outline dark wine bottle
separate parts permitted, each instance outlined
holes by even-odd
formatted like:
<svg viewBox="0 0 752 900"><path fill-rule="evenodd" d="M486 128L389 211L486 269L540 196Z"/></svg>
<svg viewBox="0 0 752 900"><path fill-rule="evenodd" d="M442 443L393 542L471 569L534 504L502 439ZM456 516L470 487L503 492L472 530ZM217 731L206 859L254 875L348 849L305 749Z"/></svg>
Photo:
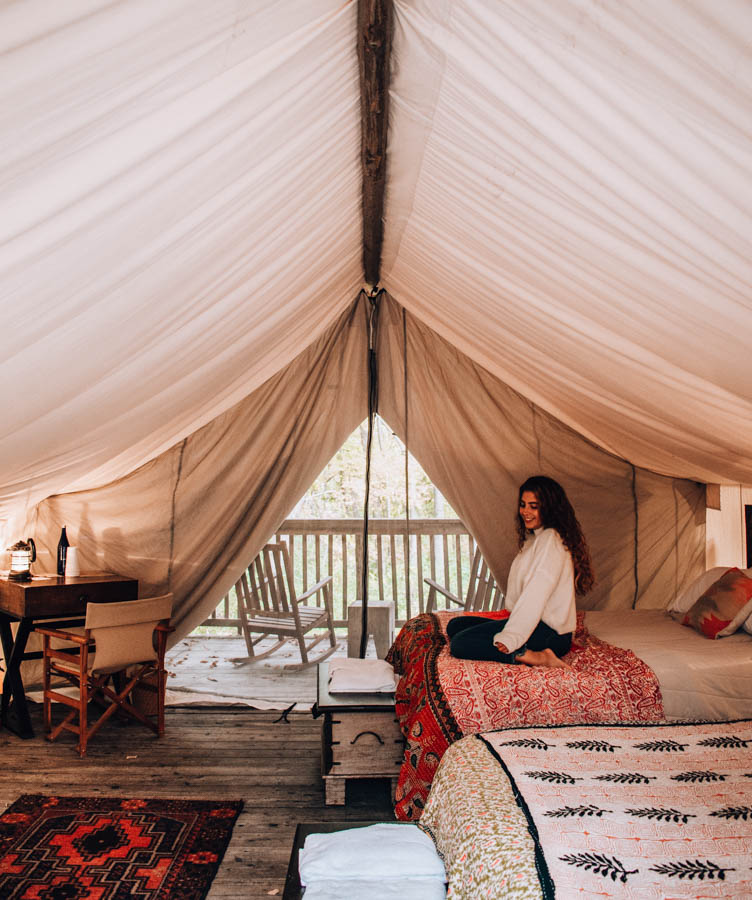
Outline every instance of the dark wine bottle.
<svg viewBox="0 0 752 900"><path fill-rule="evenodd" d="M69 546L69 542L66 531L66 526L63 525L60 539L57 548L57 574L64 577L66 568L67 552Z"/></svg>

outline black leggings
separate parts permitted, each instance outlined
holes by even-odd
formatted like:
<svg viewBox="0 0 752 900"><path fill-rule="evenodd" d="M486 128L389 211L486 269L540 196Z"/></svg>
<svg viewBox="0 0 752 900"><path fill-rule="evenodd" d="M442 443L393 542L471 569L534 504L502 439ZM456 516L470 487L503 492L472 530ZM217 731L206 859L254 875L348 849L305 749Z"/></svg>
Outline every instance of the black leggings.
<svg viewBox="0 0 752 900"><path fill-rule="evenodd" d="M451 654L457 658L512 663L527 649L537 651L549 648L560 658L568 652L571 646L572 633L560 634L540 621L526 642L520 649L508 654L501 653L493 644L493 636L504 628L507 620L490 619L482 616L460 615L449 620L445 629L450 639Z"/></svg>

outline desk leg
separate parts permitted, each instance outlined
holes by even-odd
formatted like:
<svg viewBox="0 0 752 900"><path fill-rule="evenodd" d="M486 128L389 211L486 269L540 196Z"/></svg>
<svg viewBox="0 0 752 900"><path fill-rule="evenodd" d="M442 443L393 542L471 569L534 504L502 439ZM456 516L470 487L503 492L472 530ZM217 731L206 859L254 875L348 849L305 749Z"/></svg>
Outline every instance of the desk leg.
<svg viewBox="0 0 752 900"><path fill-rule="evenodd" d="M0 635L6 662L6 672L3 681L1 716L2 725L23 738L33 738L34 734L28 710L20 669L32 623L29 619L20 619L15 641L13 637L9 617L0 616Z"/></svg>

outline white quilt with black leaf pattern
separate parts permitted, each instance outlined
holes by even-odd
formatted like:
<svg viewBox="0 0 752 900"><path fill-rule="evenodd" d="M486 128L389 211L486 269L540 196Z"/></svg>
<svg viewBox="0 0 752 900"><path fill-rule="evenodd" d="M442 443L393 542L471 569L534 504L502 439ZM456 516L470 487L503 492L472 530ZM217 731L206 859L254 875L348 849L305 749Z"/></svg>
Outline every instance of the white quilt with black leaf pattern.
<svg viewBox="0 0 752 900"><path fill-rule="evenodd" d="M542 873L544 893L550 895L552 882L557 897L608 896L629 898L706 897L752 897L752 720L732 723L653 726L575 726L506 730L482 735L504 766L527 816L545 864Z"/></svg>

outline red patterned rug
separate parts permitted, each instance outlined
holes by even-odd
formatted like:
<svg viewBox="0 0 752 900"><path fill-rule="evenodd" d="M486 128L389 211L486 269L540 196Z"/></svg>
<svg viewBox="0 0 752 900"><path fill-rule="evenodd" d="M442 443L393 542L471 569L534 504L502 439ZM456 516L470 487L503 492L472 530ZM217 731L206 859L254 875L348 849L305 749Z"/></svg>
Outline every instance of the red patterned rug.
<svg viewBox="0 0 752 900"><path fill-rule="evenodd" d="M220 864L243 803L235 800L218 802L169 799L131 799L22 795L0 817L0 897L12 897L21 900L165 900L171 898L198 900L205 897Z"/></svg>

